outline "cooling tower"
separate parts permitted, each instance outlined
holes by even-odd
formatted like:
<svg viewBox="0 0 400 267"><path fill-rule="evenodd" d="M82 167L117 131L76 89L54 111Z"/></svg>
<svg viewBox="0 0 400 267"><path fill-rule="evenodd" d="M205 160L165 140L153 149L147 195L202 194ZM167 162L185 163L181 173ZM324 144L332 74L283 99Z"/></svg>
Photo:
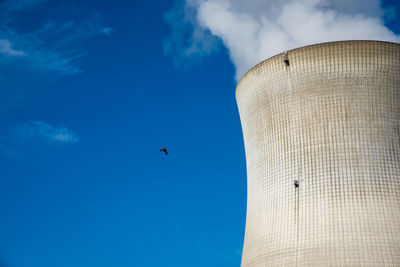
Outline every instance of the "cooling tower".
<svg viewBox="0 0 400 267"><path fill-rule="evenodd" d="M245 143L248 183L246 230L241 267L270 266L400 266L400 52L400 44L372 41L345 41L319 44L295 49L273 57L252 68L237 84L236 94Z"/></svg>

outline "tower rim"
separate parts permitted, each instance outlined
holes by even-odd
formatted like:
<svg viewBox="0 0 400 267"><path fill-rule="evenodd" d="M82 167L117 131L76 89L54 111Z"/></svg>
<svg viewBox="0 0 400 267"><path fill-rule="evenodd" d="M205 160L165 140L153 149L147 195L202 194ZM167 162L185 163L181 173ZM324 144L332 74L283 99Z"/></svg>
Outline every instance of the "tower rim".
<svg viewBox="0 0 400 267"><path fill-rule="evenodd" d="M287 50L261 61L249 69L246 73L242 75L238 82L237 82L235 91L235 95L237 95L240 84L245 80L248 75L263 65L268 63L272 61L278 57L281 57L285 55L285 53L290 54L290 53L306 49L313 48L320 46L331 45L335 44L336 45L342 44L361 43L377 43L382 44L395 45L400 46L400 43L392 42L388 41L374 40L340 40L336 41L323 42L307 45L298 47L293 49Z"/></svg>

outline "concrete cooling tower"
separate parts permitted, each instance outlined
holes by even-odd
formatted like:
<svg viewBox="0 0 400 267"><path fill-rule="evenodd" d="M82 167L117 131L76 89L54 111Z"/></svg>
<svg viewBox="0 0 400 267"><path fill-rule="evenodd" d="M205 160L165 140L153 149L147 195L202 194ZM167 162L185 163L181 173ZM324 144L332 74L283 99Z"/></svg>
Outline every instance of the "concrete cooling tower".
<svg viewBox="0 0 400 267"><path fill-rule="evenodd" d="M248 182L247 217L242 262L242 267L275 266L400 266L400 44L372 41L342 41L314 45L295 49L273 57L252 68L237 84L236 96L243 130L246 154Z"/></svg>

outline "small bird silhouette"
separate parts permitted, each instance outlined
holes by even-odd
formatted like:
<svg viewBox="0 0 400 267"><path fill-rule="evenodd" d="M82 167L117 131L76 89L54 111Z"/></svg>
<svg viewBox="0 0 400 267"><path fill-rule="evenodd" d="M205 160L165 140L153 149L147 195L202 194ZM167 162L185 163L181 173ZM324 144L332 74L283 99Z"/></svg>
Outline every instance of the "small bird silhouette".
<svg viewBox="0 0 400 267"><path fill-rule="evenodd" d="M168 155L168 152L166 148L162 148L161 150L160 148L160 151L165 153L165 155Z"/></svg>

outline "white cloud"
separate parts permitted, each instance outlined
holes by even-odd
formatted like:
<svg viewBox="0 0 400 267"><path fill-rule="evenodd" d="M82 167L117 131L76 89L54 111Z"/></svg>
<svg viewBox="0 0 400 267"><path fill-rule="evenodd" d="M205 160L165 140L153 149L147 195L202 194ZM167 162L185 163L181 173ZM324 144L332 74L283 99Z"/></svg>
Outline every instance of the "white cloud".
<svg viewBox="0 0 400 267"><path fill-rule="evenodd" d="M236 78L238 79L254 65L278 53L301 46L324 42L342 40L376 40L400 42L400 37L394 33L384 25L383 17L386 11L379 0L249 0L245 1L239 0L200 0L195 3L191 0L186 0L186 4L196 10L194 23L199 27L209 31L215 36L221 39L229 51L231 59L236 67Z"/></svg>
<svg viewBox="0 0 400 267"><path fill-rule="evenodd" d="M18 127L12 129L12 135L18 140L24 142L46 143L63 144L71 144L78 143L79 139L78 135L74 132L64 127L56 127L41 121L30 121L23 124Z"/></svg>

